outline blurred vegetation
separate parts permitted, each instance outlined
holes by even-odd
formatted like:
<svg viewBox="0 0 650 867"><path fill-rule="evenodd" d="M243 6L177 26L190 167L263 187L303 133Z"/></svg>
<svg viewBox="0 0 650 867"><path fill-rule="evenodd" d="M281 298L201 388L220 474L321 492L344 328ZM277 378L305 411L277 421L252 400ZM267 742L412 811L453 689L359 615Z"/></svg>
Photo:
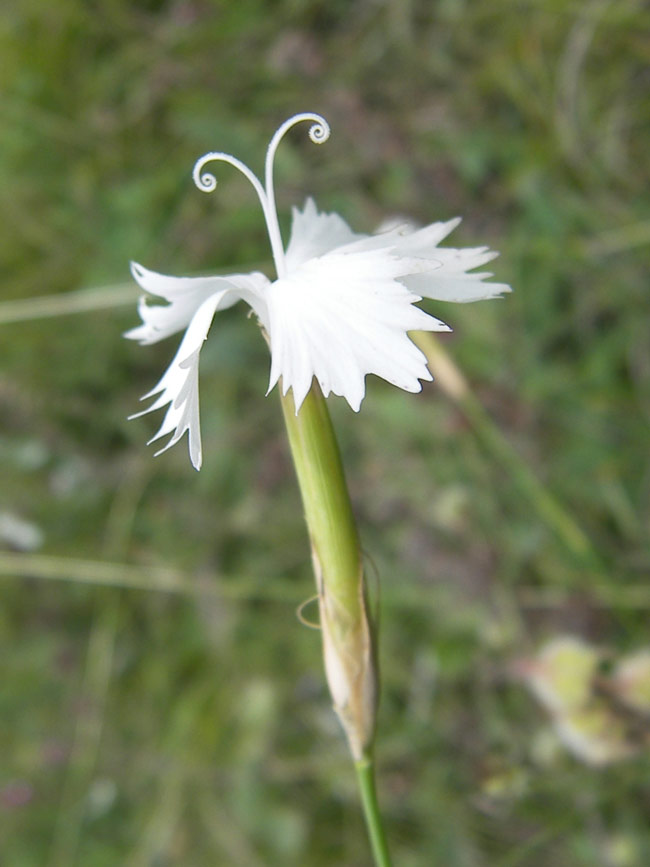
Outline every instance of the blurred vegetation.
<svg viewBox="0 0 650 867"><path fill-rule="evenodd" d="M55 0L17 0L0 8L0 103L1 301L6 302L128 282L129 258L169 274L242 268L270 261L263 222L249 185L224 166L214 196L198 194L188 175L197 156L210 149L231 151L257 169L275 126L297 110L321 111L332 124L332 138L318 149L297 131L279 149L277 197L284 215L308 193L364 231L396 212L424 221L465 215L450 243L489 244L503 253L494 268L517 292L500 303L434 307L456 330L444 343L485 411L455 404L435 382L416 398L373 380L360 416L331 401L366 550L381 579L383 692L379 747L381 797L399 867L548 867L626 867L650 863L648 753L598 769L581 764L550 738L547 718L513 675L513 663L555 633L573 633L621 654L648 644L650 355L648 321L650 12L642 0L485 0L327 0ZM143 349L120 338L136 321L135 306L1 324L0 407L0 556L54 557L56 581L41 560L4 561L0 621L0 860L9 867L368 864L367 844L345 745L328 705L317 635L298 624L294 608L313 593L305 530L276 396L264 399L269 356L256 327L238 308L220 315L202 354L202 424L207 460L197 476L182 444L155 460L144 444L156 420L125 421L175 353L176 340ZM538 511L543 489L590 538L594 556L581 557ZM504 438L496 449L485 427L491 418ZM539 484L522 485L517 459ZM111 572L114 587L99 562L131 564Z"/></svg>

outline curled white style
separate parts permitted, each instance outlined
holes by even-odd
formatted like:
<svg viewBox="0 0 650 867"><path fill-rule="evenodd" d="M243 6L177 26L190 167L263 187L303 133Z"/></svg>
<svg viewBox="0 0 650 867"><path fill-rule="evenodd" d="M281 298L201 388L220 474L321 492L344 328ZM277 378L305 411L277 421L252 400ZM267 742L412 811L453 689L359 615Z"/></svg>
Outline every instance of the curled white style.
<svg viewBox="0 0 650 867"><path fill-rule="evenodd" d="M372 373L407 391L420 392L422 380L432 380L425 357L407 335L412 330L449 331L448 326L415 305L424 297L443 301L466 302L497 297L511 289L505 284L483 282L493 274L474 270L498 255L484 247L455 249L438 246L459 223L459 218L418 228L409 223L394 224L371 235L354 233L339 214L319 212L310 198L301 209L293 208L291 234L286 250L283 244L276 208L273 168L276 151L285 134L299 122L311 122L309 137L316 145L327 141L331 132L327 121L317 113L301 113L290 118L274 133L267 150L263 183L246 165L232 155L216 151L205 154L194 164L193 179L200 191L211 192L217 188L217 177L205 168L212 162L224 162L238 169L250 182L258 196L266 224L277 275L273 281L260 272L196 278L163 276L132 262L133 277L146 292L168 303L151 305L144 296L138 305L142 324L124 335L146 345L185 330L180 346L164 376L142 399L156 398L139 416L167 406L161 426L151 441L171 435L159 455L188 432L191 462L199 470L202 461L198 390L199 353L216 313L242 300L251 307L268 337L271 353L269 391L281 380L284 395L291 388L297 413L315 378L324 393L342 395L356 412L365 394L365 376Z"/></svg>
<svg viewBox="0 0 650 867"><path fill-rule="evenodd" d="M287 131L300 122L307 121L313 122L308 134L312 142L319 144L326 142L330 135L330 127L326 120L320 115L312 113L302 113L293 116L283 123L274 134L268 146L265 163L265 187L246 165L232 155L221 152L211 152L201 157L195 164L192 175L195 185L204 192L213 192L216 188L218 179L211 173L202 171L209 162L220 161L233 165L250 181L258 196L263 210L278 276L285 274L284 253L275 200L273 169L275 155L279 144Z"/></svg>

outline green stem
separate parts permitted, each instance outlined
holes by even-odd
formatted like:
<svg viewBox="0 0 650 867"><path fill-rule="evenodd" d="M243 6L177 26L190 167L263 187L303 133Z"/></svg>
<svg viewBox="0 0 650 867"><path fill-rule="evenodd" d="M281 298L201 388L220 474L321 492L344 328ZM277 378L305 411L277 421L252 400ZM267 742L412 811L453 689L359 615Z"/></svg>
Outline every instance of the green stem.
<svg viewBox="0 0 650 867"><path fill-rule="evenodd" d="M324 397L315 381L297 414L292 395L282 396L282 405L310 537L319 601L320 622L327 679L335 710L344 728L357 773L370 840L377 867L387 867L390 862L374 786L374 771L371 756L374 739L378 686L374 625L368 611L362 554L337 442Z"/></svg>
<svg viewBox="0 0 650 867"><path fill-rule="evenodd" d="M318 559L329 591L352 619L358 619L360 610L359 578L362 567L362 560L357 531L338 446L326 403L318 385L314 383L297 414L291 393L284 395L281 400L289 441L300 489L313 551Z"/></svg>
<svg viewBox="0 0 650 867"><path fill-rule="evenodd" d="M377 798L373 758L366 756L355 762L355 767L360 790L366 824L376 867L391 867L391 861Z"/></svg>

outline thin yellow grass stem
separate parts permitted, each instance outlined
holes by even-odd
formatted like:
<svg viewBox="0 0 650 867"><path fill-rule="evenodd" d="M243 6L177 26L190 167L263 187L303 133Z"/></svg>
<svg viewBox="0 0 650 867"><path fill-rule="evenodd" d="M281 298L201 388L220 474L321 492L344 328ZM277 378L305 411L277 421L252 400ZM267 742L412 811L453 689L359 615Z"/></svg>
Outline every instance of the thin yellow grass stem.
<svg viewBox="0 0 650 867"><path fill-rule="evenodd" d="M513 447L473 393L463 374L437 338L432 333L418 332L412 336L427 357L430 368L440 386L466 416L474 431L485 447L506 469L522 494L535 509L538 515L576 559L595 573L604 574L604 566L599 555L586 534L575 519L557 498L546 488Z"/></svg>

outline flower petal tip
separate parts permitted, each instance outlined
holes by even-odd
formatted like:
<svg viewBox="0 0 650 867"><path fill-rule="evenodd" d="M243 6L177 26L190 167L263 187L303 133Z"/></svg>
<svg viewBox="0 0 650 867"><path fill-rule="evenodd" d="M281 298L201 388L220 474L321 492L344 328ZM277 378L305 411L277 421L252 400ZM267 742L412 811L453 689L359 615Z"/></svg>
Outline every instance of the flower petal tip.
<svg viewBox="0 0 650 867"><path fill-rule="evenodd" d="M129 264L130 269L131 273L138 283L143 277L146 269L134 260L131 260Z"/></svg>

